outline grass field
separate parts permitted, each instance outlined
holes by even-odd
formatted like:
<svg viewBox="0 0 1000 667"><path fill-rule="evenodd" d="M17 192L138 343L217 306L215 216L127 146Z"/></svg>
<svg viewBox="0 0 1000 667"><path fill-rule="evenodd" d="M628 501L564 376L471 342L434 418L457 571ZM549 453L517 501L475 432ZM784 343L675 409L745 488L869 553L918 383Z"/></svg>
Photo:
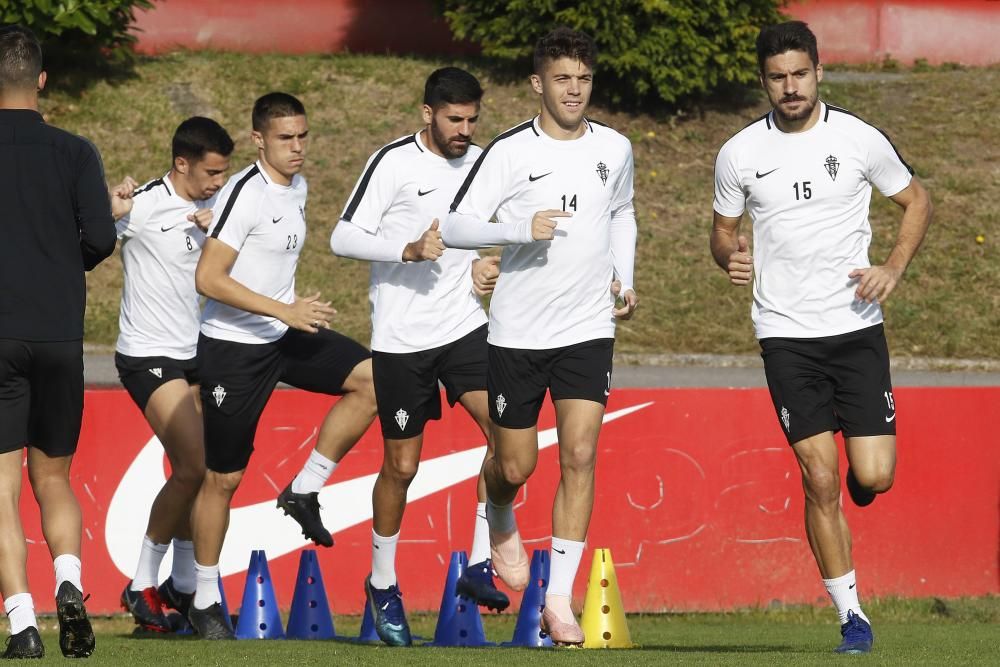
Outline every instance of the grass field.
<svg viewBox="0 0 1000 667"><path fill-rule="evenodd" d="M859 661L867 665L996 665L1000 625L1000 597L954 600L884 600L866 604L866 611L874 621L875 649L870 656L837 656L831 650L840 641L834 612L829 608L802 607L714 614L629 615L628 622L633 641L641 646L631 650L550 650L501 648L451 649L431 648L395 649L342 642L258 641L211 643L184 638L142 639L131 637L131 619L122 617L95 619L98 643L94 659L101 664L205 665L214 664L300 665L319 664L411 665L479 665L487 664L534 665L644 665L667 664L720 665L823 665ZM515 615L483 616L488 640L505 641L511 637ZM53 619L44 619L43 637L50 662L61 661ZM413 615L410 622L416 634L432 638L436 619L433 615ZM337 634L356 637L360 623L359 617L336 617Z"/></svg>
<svg viewBox="0 0 1000 667"><path fill-rule="evenodd" d="M163 174L169 166L169 140L177 122L192 114L210 115L221 121L238 141L232 169L237 171L252 158L248 112L256 96L275 88L299 95L308 108L313 141L306 173L310 182L309 235L299 268L299 292L321 290L340 311L335 325L347 334L368 341L367 265L331 256L328 236L368 156L383 144L420 127L418 107L426 74L445 62L427 59L346 55L290 57L199 53L181 53L141 62L135 77L115 83L100 80L71 93L58 91L58 73L50 73L50 89L41 103L49 121L90 137L103 152L109 180L132 174L141 181ZM894 355L1000 359L1000 292L993 288L1000 238L997 217L1000 194L1000 113L1000 67L981 69L830 72L820 89L823 99L849 109L884 129L926 184L936 205L936 218L924 248L887 306L888 334ZM630 136L634 146L639 237L636 285L645 305L636 319L620 327L618 352L738 353L756 351L749 319L749 292L731 288L708 254L714 157L722 142L767 108L762 100L737 110L719 101L715 107L682 115L629 115L595 107L590 114ZM537 103L526 82L504 83L484 78L486 93L477 142L484 144L501 131L536 113ZM116 337L121 271L117 257L98 268L91 277L86 341L110 346ZM884 259L895 237L898 209L876 193L873 199L873 261ZM457 62L482 75L479 62Z"/></svg>

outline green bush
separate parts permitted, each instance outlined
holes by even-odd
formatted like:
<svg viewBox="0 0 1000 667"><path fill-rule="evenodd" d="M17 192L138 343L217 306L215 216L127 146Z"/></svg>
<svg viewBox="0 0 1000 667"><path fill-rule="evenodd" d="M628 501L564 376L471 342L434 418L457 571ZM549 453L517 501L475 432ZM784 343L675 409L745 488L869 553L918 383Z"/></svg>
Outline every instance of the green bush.
<svg viewBox="0 0 1000 667"><path fill-rule="evenodd" d="M56 62L62 65L68 64L90 68L129 59L135 37L127 32L134 19L134 9L150 9L153 5L152 0L0 0L0 24L21 24L31 29L42 43L47 65Z"/></svg>
<svg viewBox="0 0 1000 667"><path fill-rule="evenodd" d="M598 46L599 92L615 103L633 106L661 102L677 104L735 84L747 84L756 80L755 38L761 26L783 20L778 9L786 4L785 0L593 0L589 2L554 0L436 0L455 37L480 44L483 54L526 72L535 41L557 25L565 25L591 34Z"/></svg>

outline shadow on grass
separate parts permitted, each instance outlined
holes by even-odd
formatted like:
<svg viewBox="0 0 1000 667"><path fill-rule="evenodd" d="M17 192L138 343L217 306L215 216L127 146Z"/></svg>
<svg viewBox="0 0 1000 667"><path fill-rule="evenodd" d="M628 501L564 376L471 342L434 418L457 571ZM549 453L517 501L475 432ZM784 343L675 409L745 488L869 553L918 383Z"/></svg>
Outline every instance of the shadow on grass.
<svg viewBox="0 0 1000 667"><path fill-rule="evenodd" d="M148 59L135 55L131 55L109 59L105 54L90 51L70 53L54 50L44 52L44 68L48 75L46 90L53 93L59 93L78 99L89 89L98 83L107 83L112 86L120 86L138 78L136 66Z"/></svg>
<svg viewBox="0 0 1000 667"><path fill-rule="evenodd" d="M695 646L664 644L643 644L628 650L640 652L653 652L692 653L743 654L750 653L807 653L812 652L803 647L794 647L786 645L702 645Z"/></svg>

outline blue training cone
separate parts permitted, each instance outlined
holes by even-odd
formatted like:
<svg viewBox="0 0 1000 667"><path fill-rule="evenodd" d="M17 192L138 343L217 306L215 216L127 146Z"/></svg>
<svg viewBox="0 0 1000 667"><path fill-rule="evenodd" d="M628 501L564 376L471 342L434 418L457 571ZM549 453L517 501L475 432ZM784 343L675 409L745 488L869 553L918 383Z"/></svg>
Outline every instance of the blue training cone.
<svg viewBox="0 0 1000 667"><path fill-rule="evenodd" d="M284 634L272 580L269 573L265 554L263 550L254 550L251 555L240 613L235 631L237 639L284 639Z"/></svg>
<svg viewBox="0 0 1000 667"><path fill-rule="evenodd" d="M306 549L301 552L300 560L294 593L286 631L287 639L331 639L335 637L334 626L317 558L316 549Z"/></svg>
<svg viewBox="0 0 1000 667"><path fill-rule="evenodd" d="M361 643L382 643L378 635L374 625L374 621L370 606L366 601L364 605L365 609L359 634L355 641Z"/></svg>
<svg viewBox="0 0 1000 667"><path fill-rule="evenodd" d="M550 637L541 631L540 624L542 611L544 607L550 569L549 552L545 550L535 550L532 556L530 571L531 580L523 595L512 640L503 644L505 646L532 647L549 647L553 645Z"/></svg>
<svg viewBox="0 0 1000 667"><path fill-rule="evenodd" d="M456 584L469 564L465 551L457 551L452 553L433 642L428 646L460 646L467 647L495 645L486 641L479 609L475 601L456 594Z"/></svg>
<svg viewBox="0 0 1000 667"><path fill-rule="evenodd" d="M221 575L218 577L218 586L221 599L221 606L227 624L232 631L234 629L233 624L228 605Z"/></svg>

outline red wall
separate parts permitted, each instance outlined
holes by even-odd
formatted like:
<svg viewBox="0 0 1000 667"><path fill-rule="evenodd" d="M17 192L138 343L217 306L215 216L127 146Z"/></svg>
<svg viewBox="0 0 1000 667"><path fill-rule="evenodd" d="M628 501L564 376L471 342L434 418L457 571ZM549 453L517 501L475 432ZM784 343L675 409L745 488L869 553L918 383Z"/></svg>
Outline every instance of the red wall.
<svg viewBox="0 0 1000 667"><path fill-rule="evenodd" d="M773 599L789 603L827 603L802 526L803 499L797 466L783 439L765 389L615 389L600 443L597 502L587 546L611 548L628 610L711 610L769 604ZM957 596L1000 593L997 550L1000 543L1000 470L995 431L988 418L1000 401L1000 388L898 388L899 457L895 488L868 508L844 507L854 535L854 550L862 595ZM86 395L84 430L72 477L84 511L84 582L92 613L112 612L134 566L151 502L166 469L160 446L123 390L89 390ZM229 605L239 606L250 549L265 548L281 606L290 605L301 539L297 525L273 506L275 497L306 459L331 399L292 390L276 392L262 418L255 455L237 498L222 563ZM410 609L437 610L451 551L470 549L481 436L463 411L447 411L444 420L429 425L422 467L411 491L398 558L400 582ZM362 612L362 582L370 566L370 491L382 455L375 427L346 458L320 497L325 519L338 544L319 553L331 606L337 614ZM551 502L558 477L556 446L547 446L520 500L518 520L530 548L549 548ZM39 610L50 607L54 584L50 557L41 534L35 502L25 486L21 503L29 549L29 579ZM588 550L577 581L576 598L582 602L592 553ZM555 425L548 403L539 422L543 431ZM553 443L551 431L541 433L541 445Z"/></svg>
<svg viewBox="0 0 1000 667"><path fill-rule="evenodd" d="M294 53L343 52L450 54L474 52L473 46L455 44L444 21L434 15L429 0L300 0L281 4L268 0L245 0L227 2L196 0L160 0L152 11L137 13L138 51L145 53L160 53L178 48ZM809 22L818 35L823 62L877 62L888 56L907 63L921 57L933 64L948 62L981 65L1000 62L1000 2L996 0L792 0L786 13Z"/></svg>

